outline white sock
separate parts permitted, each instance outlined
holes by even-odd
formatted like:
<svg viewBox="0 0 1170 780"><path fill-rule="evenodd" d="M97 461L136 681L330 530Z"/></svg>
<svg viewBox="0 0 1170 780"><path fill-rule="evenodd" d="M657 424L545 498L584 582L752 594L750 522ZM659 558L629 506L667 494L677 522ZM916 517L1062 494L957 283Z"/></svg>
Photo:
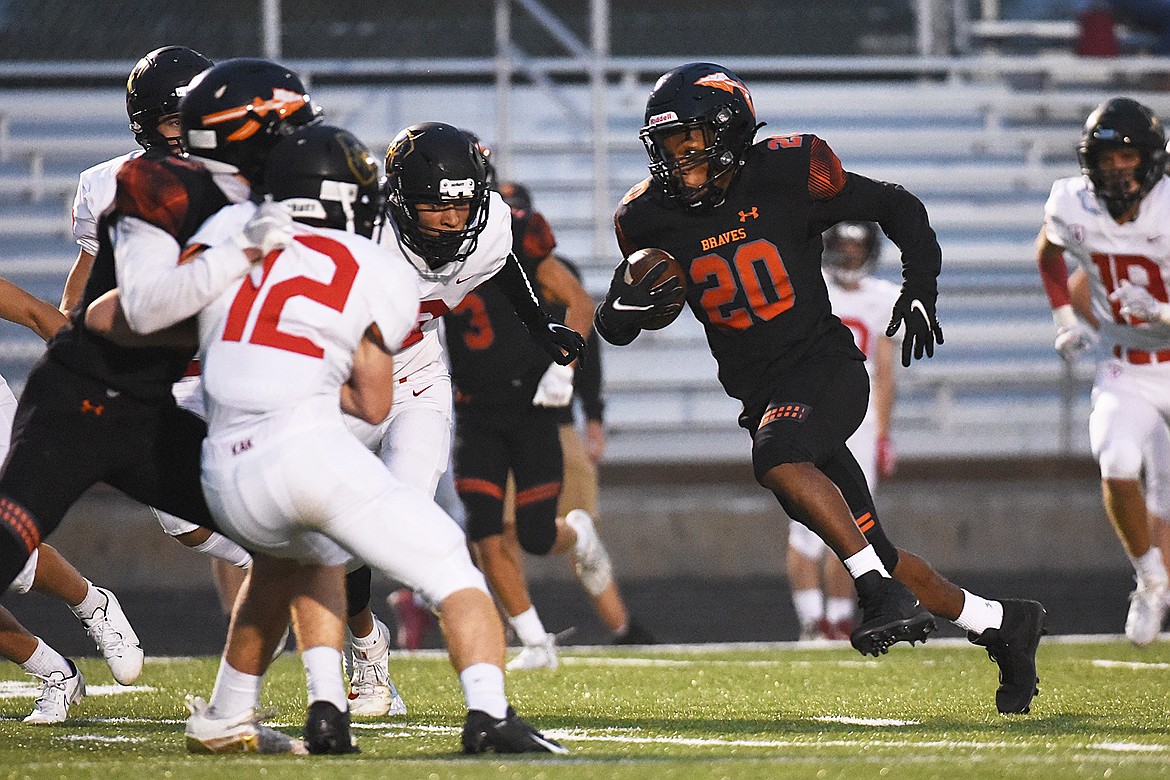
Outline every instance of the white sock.
<svg viewBox="0 0 1170 780"><path fill-rule="evenodd" d="M531 606L528 610L508 619L521 641L525 646L541 645L545 642L547 633L534 606Z"/></svg>
<svg viewBox="0 0 1170 780"><path fill-rule="evenodd" d="M342 673L342 653L329 645L310 647L302 653L302 662L305 669L309 705L316 701L326 701L335 705L343 713L348 707L347 695Z"/></svg>
<svg viewBox="0 0 1170 780"><path fill-rule="evenodd" d="M963 589L964 603L960 614L953 622L961 628L974 634L979 635L988 629L1001 627L1003 619L1003 607L1002 603L975 595Z"/></svg>
<svg viewBox="0 0 1170 780"><path fill-rule="evenodd" d="M803 627L813 624L824 616L824 604L822 591L815 589L800 589L792 592L792 599L799 623Z"/></svg>
<svg viewBox="0 0 1170 780"><path fill-rule="evenodd" d="M41 638L37 637L37 646L29 658L19 665L24 671L41 678L46 678L53 672L60 672L66 677L71 677L73 673L66 658L44 642Z"/></svg>
<svg viewBox="0 0 1170 780"><path fill-rule="evenodd" d="M504 673L502 669L489 663L480 662L469 666L459 674L460 682L463 689L468 710L480 710L494 718L501 719L506 717L508 704L504 690Z"/></svg>
<svg viewBox="0 0 1170 780"><path fill-rule="evenodd" d="M890 578L890 574L886 570L872 545L867 545L866 547L843 561L850 574L854 580L871 571L877 571L883 578Z"/></svg>
<svg viewBox="0 0 1170 780"><path fill-rule="evenodd" d="M1131 557L1131 561L1140 581L1144 583L1167 582L1167 572L1159 547L1151 546L1149 550L1141 556L1136 558Z"/></svg>
<svg viewBox="0 0 1170 780"><path fill-rule="evenodd" d="M192 548L197 551L225 561L236 567L245 569L250 567L252 562L251 555L237 543L221 534L213 532L206 541Z"/></svg>
<svg viewBox="0 0 1170 780"><path fill-rule="evenodd" d="M71 607L72 610L79 619L85 620L91 618L96 610L106 606L107 602L107 598L105 594L98 590L91 581L86 580L88 588L84 599L78 604Z"/></svg>
<svg viewBox="0 0 1170 780"><path fill-rule="evenodd" d="M835 597L829 597L826 602L825 613L826 619L831 623L840 623L844 621L852 621L854 616L856 602L853 598Z"/></svg>
<svg viewBox="0 0 1170 780"><path fill-rule="evenodd" d="M375 657L380 657L386 654L389 649L389 643L381 632L378 619L374 617L374 627L372 632L366 637L353 637L351 642L354 649L363 653L366 658Z"/></svg>
<svg viewBox="0 0 1170 780"><path fill-rule="evenodd" d="M209 704L212 717L219 719L231 718L258 708L262 677L237 671L225 659L221 662Z"/></svg>

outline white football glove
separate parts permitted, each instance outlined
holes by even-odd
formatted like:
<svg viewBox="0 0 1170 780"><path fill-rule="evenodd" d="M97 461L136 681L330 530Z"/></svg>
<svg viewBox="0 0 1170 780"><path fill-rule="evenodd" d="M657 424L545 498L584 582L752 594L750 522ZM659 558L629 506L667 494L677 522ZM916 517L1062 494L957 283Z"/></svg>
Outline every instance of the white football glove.
<svg viewBox="0 0 1170 780"><path fill-rule="evenodd" d="M259 250L263 258L276 249L282 249L291 242L294 232L294 223L288 210L280 204L267 199L259 205L240 233L232 237L233 242L241 249L254 248Z"/></svg>
<svg viewBox="0 0 1170 780"><path fill-rule="evenodd" d="M565 366L553 363L549 367L539 381L537 389L533 399L533 405L545 407L567 407L572 399L574 370L572 366Z"/></svg>
<svg viewBox="0 0 1170 780"><path fill-rule="evenodd" d="M1157 301L1145 287L1132 284L1128 279L1122 279L1118 288L1108 297L1111 301L1119 303L1121 313L1137 320L1148 322L1161 322L1170 323L1170 305Z"/></svg>
<svg viewBox="0 0 1170 780"><path fill-rule="evenodd" d="M1066 362L1073 363L1085 352L1093 347L1098 339L1096 332L1087 324L1075 315L1071 307L1067 304L1054 309L1053 316L1058 328L1054 346L1056 350Z"/></svg>

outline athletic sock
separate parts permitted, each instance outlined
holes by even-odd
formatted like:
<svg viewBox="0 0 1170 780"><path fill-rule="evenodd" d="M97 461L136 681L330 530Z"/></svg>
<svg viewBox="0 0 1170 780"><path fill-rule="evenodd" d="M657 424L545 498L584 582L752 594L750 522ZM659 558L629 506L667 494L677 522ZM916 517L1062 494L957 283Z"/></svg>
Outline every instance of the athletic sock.
<svg viewBox="0 0 1170 780"><path fill-rule="evenodd" d="M306 674L307 696L309 705L316 701L326 701L331 703L344 713L348 706L346 690L341 671L341 652L331 646L323 645L309 648L302 653L302 661Z"/></svg>
<svg viewBox="0 0 1170 780"><path fill-rule="evenodd" d="M508 705L504 689L504 673L501 668L485 662L469 665L459 675L468 709L483 711L493 718L502 719L506 717Z"/></svg>
<svg viewBox="0 0 1170 780"><path fill-rule="evenodd" d="M87 593L83 599L79 604L71 606L72 611L79 619L86 620L92 617L97 609L105 607L107 603L107 599L106 595L97 589L92 582L86 580L87 586Z"/></svg>
<svg viewBox="0 0 1170 780"><path fill-rule="evenodd" d="M856 605L856 600L852 598L836 597L830 597L826 600L825 611L825 617L831 623L840 623L846 621L852 621L854 617Z"/></svg>
<svg viewBox="0 0 1170 780"><path fill-rule="evenodd" d="M510 623L524 646L531 646L544 644L547 633L534 606L527 610L509 619Z"/></svg>
<svg viewBox="0 0 1170 780"><path fill-rule="evenodd" d="M255 710L259 705L262 676L248 674L235 669L225 660L221 661L209 705L213 717L217 719L232 718L250 710Z"/></svg>
<svg viewBox="0 0 1170 780"><path fill-rule="evenodd" d="M221 534L214 532L206 541L192 548L197 551L225 561L236 567L244 569L249 568L252 563L252 557L247 551L234 541Z"/></svg>
<svg viewBox="0 0 1170 780"><path fill-rule="evenodd" d="M976 635L980 635L985 631L992 628L997 629L1002 626L1003 616L1003 606L1001 602L986 599L971 593L963 589L964 603L960 614L953 622L961 628Z"/></svg>
<svg viewBox="0 0 1170 780"><path fill-rule="evenodd" d="M363 653L367 658L374 657L380 657L386 654L389 650L389 644L383 635L378 625L377 619L375 619L373 631L367 637L352 637L352 644L353 648Z"/></svg>
<svg viewBox="0 0 1170 780"><path fill-rule="evenodd" d="M1149 550L1141 556L1135 558L1131 557L1131 561L1141 583L1155 583L1167 581L1167 571L1159 547L1151 546Z"/></svg>
<svg viewBox="0 0 1170 780"><path fill-rule="evenodd" d="M792 592L792 599L798 621L802 628L813 624L824 616L824 605L823 594L819 589L800 589Z"/></svg>
<svg viewBox="0 0 1170 780"><path fill-rule="evenodd" d="M867 545L866 547L843 561L854 581L870 571L877 571L883 578L890 578L890 574L886 570L872 545Z"/></svg>
<svg viewBox="0 0 1170 780"><path fill-rule="evenodd" d="M41 638L37 637L37 646L26 661L17 665L26 672L41 678L46 678L53 672L62 672L66 678L71 677L73 672L67 659L46 643Z"/></svg>

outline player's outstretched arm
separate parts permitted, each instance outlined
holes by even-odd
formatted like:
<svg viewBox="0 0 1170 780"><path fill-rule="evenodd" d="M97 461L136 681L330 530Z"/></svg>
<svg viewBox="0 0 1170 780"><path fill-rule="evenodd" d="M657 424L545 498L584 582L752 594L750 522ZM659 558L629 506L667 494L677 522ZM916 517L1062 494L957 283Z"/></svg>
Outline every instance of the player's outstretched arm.
<svg viewBox="0 0 1170 780"><path fill-rule="evenodd" d="M4 319L29 328L46 341L67 323L67 319L61 311L6 280L0 278L0 316Z"/></svg>
<svg viewBox="0 0 1170 780"><path fill-rule="evenodd" d="M95 256L84 248L79 250L78 255L66 279L60 306L60 310L67 315L82 301L85 287L92 268Z"/></svg>
<svg viewBox="0 0 1170 780"><path fill-rule="evenodd" d="M584 362L586 355L585 339L576 331L558 322L541 308L526 274L515 256L510 254L501 270L492 278L508 299L532 338L560 365L568 365L575 360Z"/></svg>
<svg viewBox="0 0 1170 780"><path fill-rule="evenodd" d="M386 348L376 326L370 325L355 351L350 378L341 386L340 403L343 412L374 425L381 423L389 414L393 401L394 375L394 364L392 356Z"/></svg>

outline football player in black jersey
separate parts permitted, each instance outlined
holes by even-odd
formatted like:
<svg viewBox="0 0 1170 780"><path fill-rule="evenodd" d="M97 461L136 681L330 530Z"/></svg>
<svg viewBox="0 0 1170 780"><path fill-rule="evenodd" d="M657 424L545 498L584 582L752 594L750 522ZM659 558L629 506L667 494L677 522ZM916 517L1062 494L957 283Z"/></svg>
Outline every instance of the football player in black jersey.
<svg viewBox="0 0 1170 780"><path fill-rule="evenodd" d="M753 435L753 468L758 482L773 492L788 515L815 530L851 571L859 594L862 617L850 640L861 653L877 655L896 642L924 640L936 627L929 611L957 623L999 663L1001 682L995 699L1000 712L1027 712L1037 687L1035 656L1046 612L1037 601L986 600L950 584L919 557L898 548L885 536L860 468L844 443L866 414L869 378L849 330L832 314L821 269L822 231L840 221L875 221L902 252L903 285L886 335L905 325L901 362L930 355L943 335L934 311L942 255L922 202L901 187L846 171L827 143L815 135L785 134L755 142L758 125L749 89L731 71L712 63L693 63L671 70L658 80L648 100L641 136L650 159L650 177L627 192L615 215L617 239L624 256L651 246L673 254L686 273L685 302L703 325L726 392L744 404L739 423ZM594 320L600 335L617 346L630 343L648 320L680 308L685 298L678 279L661 282L665 261L637 283L626 282L627 262L621 262Z"/></svg>

